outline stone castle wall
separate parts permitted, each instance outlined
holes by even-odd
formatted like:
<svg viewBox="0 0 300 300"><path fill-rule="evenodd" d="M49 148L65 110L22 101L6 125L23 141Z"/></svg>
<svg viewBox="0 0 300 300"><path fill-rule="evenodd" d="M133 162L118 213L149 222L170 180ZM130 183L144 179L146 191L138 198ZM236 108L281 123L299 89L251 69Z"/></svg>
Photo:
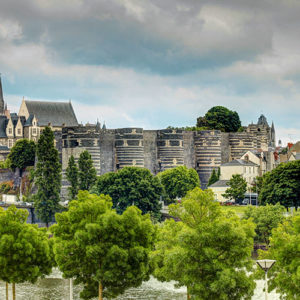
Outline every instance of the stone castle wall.
<svg viewBox="0 0 300 300"><path fill-rule="evenodd" d="M83 126L82 125L75 127L64 127L62 130L61 143L60 142L63 170L63 176L70 157L72 154L77 162L81 151L87 150L91 155L98 175L118 170L126 166L133 166L144 167L148 169L154 174L156 174L167 169L185 165L189 168L195 168L199 176L203 188L205 188L209 178L213 169L217 169L222 164L241 157L246 151L255 149L259 146L257 140L262 141L267 140L267 136L256 135L254 131L250 132L224 133L217 130L198 131L198 132L168 129L160 130L144 130L140 128L101 129L95 125L91 125ZM64 175L63 185L66 190L68 184Z"/></svg>

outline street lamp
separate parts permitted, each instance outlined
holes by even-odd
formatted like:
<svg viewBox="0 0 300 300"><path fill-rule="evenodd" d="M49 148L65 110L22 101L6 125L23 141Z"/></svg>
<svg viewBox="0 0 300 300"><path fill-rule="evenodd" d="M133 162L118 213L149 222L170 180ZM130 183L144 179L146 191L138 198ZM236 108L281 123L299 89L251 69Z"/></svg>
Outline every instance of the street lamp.
<svg viewBox="0 0 300 300"><path fill-rule="evenodd" d="M265 300L268 300L268 291L267 274L269 269L275 264L276 260L273 260L265 259L263 260L258 260L256 261L259 266L265 273Z"/></svg>

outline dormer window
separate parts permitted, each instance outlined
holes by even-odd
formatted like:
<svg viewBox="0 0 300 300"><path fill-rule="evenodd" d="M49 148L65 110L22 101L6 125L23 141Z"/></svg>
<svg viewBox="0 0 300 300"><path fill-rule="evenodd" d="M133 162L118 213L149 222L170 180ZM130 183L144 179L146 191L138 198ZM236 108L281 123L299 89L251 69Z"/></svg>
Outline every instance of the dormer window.
<svg viewBox="0 0 300 300"><path fill-rule="evenodd" d="M18 135L21 135L21 129L18 129L17 131Z"/></svg>
<svg viewBox="0 0 300 300"><path fill-rule="evenodd" d="M34 126L36 126L36 122L34 120L33 125Z"/></svg>
<svg viewBox="0 0 300 300"><path fill-rule="evenodd" d="M34 127L32 132L34 136L35 134L36 136L37 132L36 127L35 129Z"/></svg>
<svg viewBox="0 0 300 300"><path fill-rule="evenodd" d="M12 133L12 127L11 129L10 127L8 131L11 136Z"/></svg>

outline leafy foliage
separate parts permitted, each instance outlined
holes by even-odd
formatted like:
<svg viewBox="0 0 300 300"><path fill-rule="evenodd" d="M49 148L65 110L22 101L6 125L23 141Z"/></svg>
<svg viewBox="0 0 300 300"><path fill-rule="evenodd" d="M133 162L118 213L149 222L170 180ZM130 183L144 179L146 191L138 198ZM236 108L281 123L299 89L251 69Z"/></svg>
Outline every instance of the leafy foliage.
<svg viewBox="0 0 300 300"><path fill-rule="evenodd" d="M274 289L281 294L281 299L299 299L300 295L300 271L299 273L300 265L300 249L299 245L300 237L300 217L299 215L292 218L288 218L284 223L279 225L278 228L273 229L271 238L270 239L270 246L268 251L260 251L260 259L267 258L276 260L275 264L268 272L269 279L268 282L269 291ZM262 277L263 276L262 271L259 271Z"/></svg>
<svg viewBox="0 0 300 300"><path fill-rule="evenodd" d="M263 184L263 176L257 176L254 181L254 183L252 191L255 193L260 194Z"/></svg>
<svg viewBox="0 0 300 300"><path fill-rule="evenodd" d="M123 212L128 206L135 205L144 213L152 212L155 216L159 216L161 207L159 201L163 191L163 188L158 178L152 175L148 169L136 167L126 167L116 172L110 172L98 177L97 181L91 192L98 194L108 194L112 199L114 208L116 208L117 212Z"/></svg>
<svg viewBox="0 0 300 300"><path fill-rule="evenodd" d="M18 209L14 206L10 206L7 210L0 209L0 280L10 283L19 283L27 281L34 283L40 277L51 273L52 269L51 249L48 242L48 238L45 230L39 228L35 225L27 224L26 221L29 213L26 210Z"/></svg>
<svg viewBox="0 0 300 300"><path fill-rule="evenodd" d="M30 141L26 139L19 139L11 149L8 158L10 161L10 166L13 170L17 168L21 169L22 170L29 166L34 166L35 160L36 144L32 141Z"/></svg>
<svg viewBox="0 0 300 300"><path fill-rule="evenodd" d="M93 162L91 156L88 151L83 151L80 155L78 162L79 172L79 189L82 190L90 190L91 187L95 184L97 177L96 169L93 166Z"/></svg>
<svg viewBox="0 0 300 300"><path fill-rule="evenodd" d="M266 173L263 177L263 185L260 192L259 199L263 204L267 203L271 204L275 204L278 202L282 205L286 207L292 207L290 206L299 207L300 205L300 160L290 162L286 163L282 163L277 167L270 172Z"/></svg>
<svg viewBox="0 0 300 300"><path fill-rule="evenodd" d="M139 286L144 280L148 280L151 269L149 262L149 253L154 243L154 228L148 215L142 215L140 210L133 206L126 209L121 216L111 209L112 204L110 196L90 194L86 191L79 191L78 198L69 204L69 211L56 215L57 225L51 226L55 239L54 250L56 260L60 269L66 278L75 278L75 284L84 284L81 294L82 299L90 299L98 295L98 287L100 283L106 297L113 297L124 292L127 288Z"/></svg>
<svg viewBox="0 0 300 300"><path fill-rule="evenodd" d="M252 276L248 273L252 268L251 252L253 248L254 224L248 220L240 220L238 216L230 212L226 214L222 212L219 203L215 202L213 193L210 189L203 191L198 187L187 194L180 204L173 204L169 206L170 214L182 221L176 222L172 219L164 222L158 231L158 240L154 251L152 255L153 263L155 267L154 276L162 281L168 281L175 280L179 286L187 286L189 294L195 299L251 299L255 285Z"/></svg>
<svg viewBox="0 0 300 300"><path fill-rule="evenodd" d="M75 199L77 195L78 191L78 170L73 154L69 159L68 164L68 166L66 170L66 176L71 186L69 187L68 187L70 199Z"/></svg>
<svg viewBox="0 0 300 300"><path fill-rule="evenodd" d="M256 230L255 228L256 234L255 241L260 243L264 243L269 246L269 240L271 235L272 229L276 228L283 222L285 218L284 214L285 208L279 204L274 205L258 206L259 207L253 206L248 206L245 211L243 217L245 219L251 219L256 225Z"/></svg>
<svg viewBox="0 0 300 300"><path fill-rule="evenodd" d="M200 187L200 182L199 177L195 169L189 169L185 166L180 166L175 168L169 169L158 174L158 178L159 178L163 186L169 200L174 201L177 197L180 198L184 197L188 191L192 190L196 187Z"/></svg>
<svg viewBox="0 0 300 300"><path fill-rule="evenodd" d="M205 127L211 129L220 130L226 132L237 132L241 126L241 122L238 113L230 110L225 107L221 106L217 106L213 107L206 113L204 117L201 117L197 118L197 127Z"/></svg>
<svg viewBox="0 0 300 300"><path fill-rule="evenodd" d="M214 168L209 179L207 186L209 186L213 184L219 180L219 178L218 174Z"/></svg>
<svg viewBox="0 0 300 300"><path fill-rule="evenodd" d="M60 197L59 197L61 185L61 165L59 161L59 157L58 152L54 145L54 135L52 131L48 126L43 131L38 142L37 147L37 156L38 160L35 175L35 182L37 186L38 190L35 196L35 207L39 217L44 222L48 225L49 222L51 222L55 214L59 209L59 203Z"/></svg>
<svg viewBox="0 0 300 300"><path fill-rule="evenodd" d="M237 202L239 200L243 199L247 189L247 184L244 178L239 174L234 174L236 175L232 175L232 177L227 184L230 187L224 192L226 193L222 194L223 197L229 199L233 199Z"/></svg>

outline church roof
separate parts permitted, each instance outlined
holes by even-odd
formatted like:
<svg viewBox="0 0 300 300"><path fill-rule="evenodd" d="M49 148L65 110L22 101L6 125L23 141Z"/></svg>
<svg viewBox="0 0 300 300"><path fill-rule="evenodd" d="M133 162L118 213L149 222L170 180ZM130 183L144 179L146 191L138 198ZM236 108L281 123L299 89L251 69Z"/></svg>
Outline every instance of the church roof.
<svg viewBox="0 0 300 300"><path fill-rule="evenodd" d="M40 126L47 126L50 122L52 126L61 127L64 123L66 127L67 126L77 126L78 124L71 102L54 102L36 101L32 101L24 100L29 113L29 115L34 115L37 119Z"/></svg>
<svg viewBox="0 0 300 300"><path fill-rule="evenodd" d="M263 114L259 117L257 125L262 125L269 126L266 118Z"/></svg>

